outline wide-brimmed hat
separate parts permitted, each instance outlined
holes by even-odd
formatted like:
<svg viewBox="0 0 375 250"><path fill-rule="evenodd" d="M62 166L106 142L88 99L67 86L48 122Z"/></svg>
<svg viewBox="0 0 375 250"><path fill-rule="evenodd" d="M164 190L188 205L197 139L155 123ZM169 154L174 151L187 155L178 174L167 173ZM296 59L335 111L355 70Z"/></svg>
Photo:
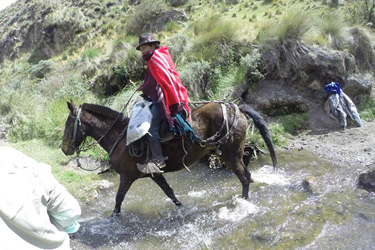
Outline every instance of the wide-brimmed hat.
<svg viewBox="0 0 375 250"><path fill-rule="evenodd" d="M135 48L138 50L140 50L140 46L144 45L145 44L154 44L152 43L160 44L160 40L159 42L151 33L144 33L139 36L139 45Z"/></svg>

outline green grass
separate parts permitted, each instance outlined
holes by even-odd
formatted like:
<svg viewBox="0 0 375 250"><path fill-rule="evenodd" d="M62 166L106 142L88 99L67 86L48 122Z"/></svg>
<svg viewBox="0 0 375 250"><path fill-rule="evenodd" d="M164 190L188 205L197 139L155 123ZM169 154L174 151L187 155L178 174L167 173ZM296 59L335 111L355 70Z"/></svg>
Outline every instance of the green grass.
<svg viewBox="0 0 375 250"><path fill-rule="evenodd" d="M362 104L358 106L359 113L362 120L368 121L372 121L375 120L375 98L373 97L372 97Z"/></svg>
<svg viewBox="0 0 375 250"><path fill-rule="evenodd" d="M83 52L81 57L82 61L89 60L93 59L101 55L101 49L97 48L92 48L88 49Z"/></svg>

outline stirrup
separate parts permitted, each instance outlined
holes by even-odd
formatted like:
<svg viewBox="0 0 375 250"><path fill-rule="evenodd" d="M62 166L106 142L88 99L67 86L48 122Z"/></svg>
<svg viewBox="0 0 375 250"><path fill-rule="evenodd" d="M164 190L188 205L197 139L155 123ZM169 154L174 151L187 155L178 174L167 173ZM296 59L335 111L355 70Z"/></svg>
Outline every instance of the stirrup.
<svg viewBox="0 0 375 250"><path fill-rule="evenodd" d="M136 164L139 171L146 174L160 174L165 172L161 170L156 163L152 161L149 161L143 164L136 163L138 164ZM162 167L166 166L164 165L165 166L160 166Z"/></svg>

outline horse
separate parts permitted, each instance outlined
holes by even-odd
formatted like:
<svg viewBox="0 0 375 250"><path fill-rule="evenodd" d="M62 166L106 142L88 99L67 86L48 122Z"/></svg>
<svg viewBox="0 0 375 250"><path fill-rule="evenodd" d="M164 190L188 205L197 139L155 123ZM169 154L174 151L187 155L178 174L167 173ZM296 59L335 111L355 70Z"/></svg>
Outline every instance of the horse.
<svg viewBox="0 0 375 250"><path fill-rule="evenodd" d="M248 117L251 117L262 136L267 146L275 169L277 165L276 155L269 131L263 118L248 105L232 105L215 102L209 102L191 111L190 122L197 135L204 140L200 143L193 142L185 135L177 135L167 142L162 143L163 155L167 157L164 173L177 171L193 164L214 150L221 153L220 157L228 168L232 170L242 184L242 198L248 199L249 187L252 181L250 173L244 163L242 158L244 153L245 141L248 125ZM140 178L150 177L174 203L178 207L182 207L181 203L175 196L174 192L162 174L146 174L139 171L137 167L137 163L143 164L147 156L146 152L137 157L129 151L131 144L126 146L126 139L123 135L129 122L129 118L118 112L104 106L85 103L78 107L72 102L67 102L70 112L66 121L62 144L62 151L67 155L73 155L78 149L87 136L94 138L104 150L110 154L110 165L120 176L120 182L116 196L114 209L111 216L120 214L121 206L126 194L133 182Z"/></svg>

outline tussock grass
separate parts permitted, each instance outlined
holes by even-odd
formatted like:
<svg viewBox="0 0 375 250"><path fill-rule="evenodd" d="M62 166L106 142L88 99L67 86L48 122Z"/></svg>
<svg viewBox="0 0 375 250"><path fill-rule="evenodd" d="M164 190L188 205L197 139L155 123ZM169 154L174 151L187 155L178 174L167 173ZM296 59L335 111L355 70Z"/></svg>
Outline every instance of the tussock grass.
<svg viewBox="0 0 375 250"><path fill-rule="evenodd" d="M289 9L278 19L267 21L264 22L260 28L260 31L258 35L258 41L262 43L267 40L276 38L280 41L288 39L301 39L306 32L311 28L311 16L310 12L304 10L298 5Z"/></svg>
<svg viewBox="0 0 375 250"><path fill-rule="evenodd" d="M244 71L245 71L243 67L237 67L233 66L223 72L222 70L217 69L213 78L216 79L213 83L211 88L209 92L209 99L212 100L225 100L230 101L231 98L233 94L235 86L236 86L242 83L244 79Z"/></svg>
<svg viewBox="0 0 375 250"><path fill-rule="evenodd" d="M202 59L211 62L220 62L220 57L225 56L227 61L231 60L230 59L228 53L231 53L230 43L236 40L237 36L237 28L230 22L221 19L219 15L212 15L212 16L197 21L194 25L194 34L196 37L192 49L194 53L198 59Z"/></svg>
<svg viewBox="0 0 375 250"><path fill-rule="evenodd" d="M352 55L354 55L355 58L358 63L360 69L363 70L373 70L375 66L375 54L371 41L370 37L368 33L366 30L358 27L354 27L354 28L350 30L350 34L351 38L348 44L349 50Z"/></svg>
<svg viewBox="0 0 375 250"><path fill-rule="evenodd" d="M344 28L347 26L344 20L344 17L342 13L338 11L334 12L330 12L326 14L321 18L317 20L316 25L316 27L320 35L325 38L326 41L329 46L335 49L342 50L344 46L345 42L345 37Z"/></svg>

